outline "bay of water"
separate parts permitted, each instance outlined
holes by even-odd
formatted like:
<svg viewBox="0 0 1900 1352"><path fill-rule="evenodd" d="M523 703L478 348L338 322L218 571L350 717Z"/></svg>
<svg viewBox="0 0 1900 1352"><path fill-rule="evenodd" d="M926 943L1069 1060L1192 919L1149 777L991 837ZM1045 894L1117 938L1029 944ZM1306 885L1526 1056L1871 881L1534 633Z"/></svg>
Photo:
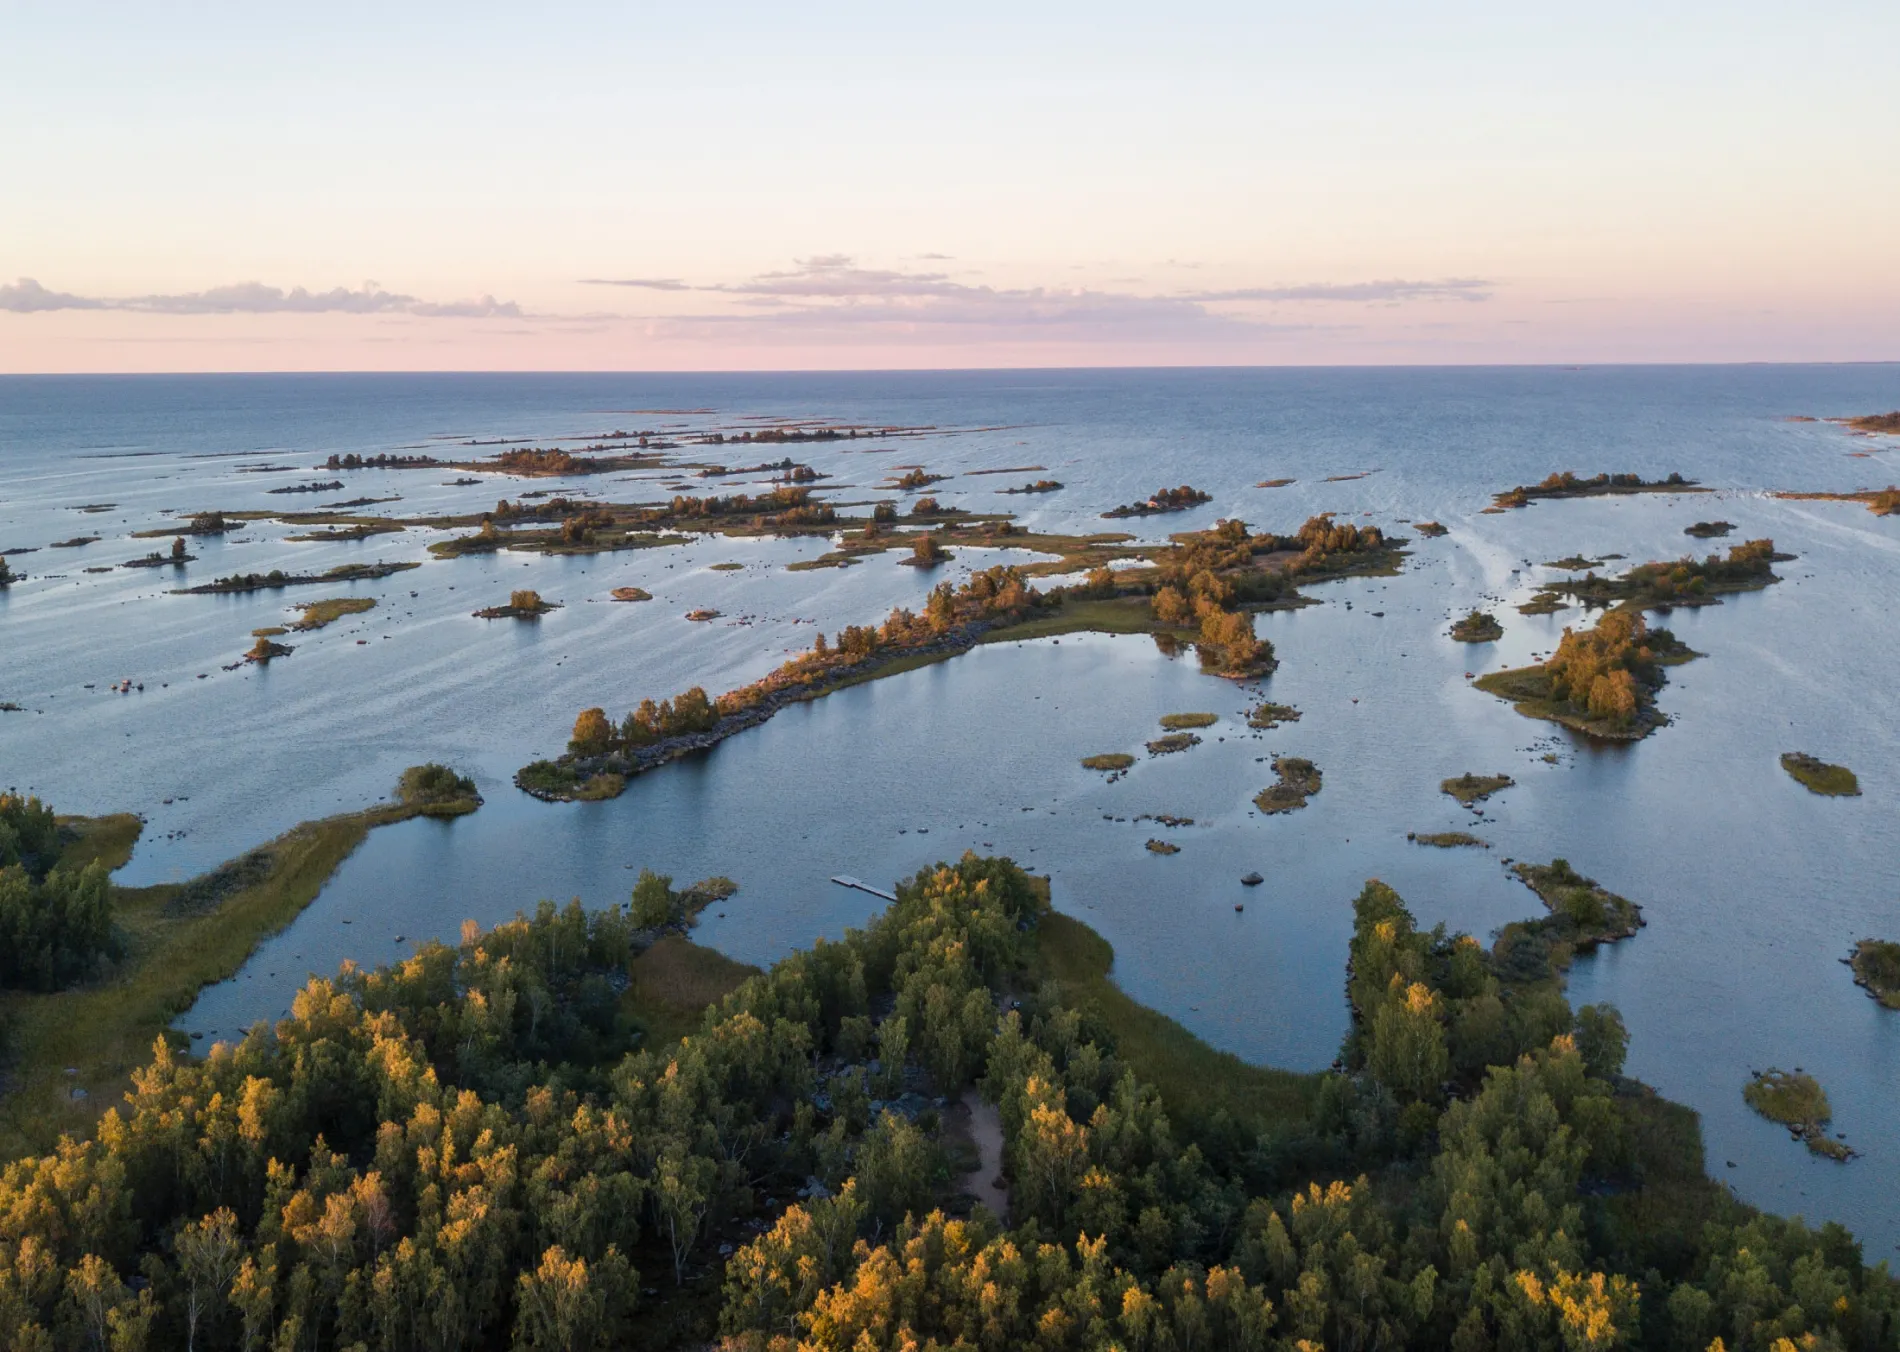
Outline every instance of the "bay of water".
<svg viewBox="0 0 1900 1352"><path fill-rule="evenodd" d="M1395 885L1422 920L1485 934L1540 907L1499 861L1560 857L1645 906L1648 928L1573 968L1572 1003L1615 1002L1632 1028L1629 1071L1701 1112L1712 1172L1750 1202L1852 1225L1877 1260L1900 1241L1900 1016L1866 998L1839 963L1860 936L1900 937L1900 629L1889 617L1900 574L1900 524L1853 505L1776 501L1762 490L1885 486L1900 439L1869 440L1789 415L1838 416L1900 406L1900 367L1072 372L760 376L385 376L0 379L0 548L27 579L0 593L0 702L0 784L42 794L65 812L143 811L150 823L123 881L187 878L306 819L376 801L406 765L440 759L474 774L488 801L473 817L375 831L302 916L180 1022L218 1036L282 1012L306 974L390 957L548 898L623 901L638 867L737 879L741 893L704 917L698 939L759 964L867 919L877 899L829 883L840 872L883 883L968 848L1007 854L1054 877L1054 900L1112 940L1124 988L1243 1057L1302 1070L1329 1064L1346 1027L1343 987L1352 898L1369 876ZM1440 519L1452 535L1415 541L1402 575L1313 586L1321 606L1259 617L1282 667L1253 691L1208 676L1141 636L1002 643L789 711L703 756L639 778L612 803L547 806L512 789L514 768L559 749L577 709L744 683L827 631L919 602L934 580L882 556L845 570L785 572L826 542L722 540L594 557L429 559L427 530L349 543L288 543L275 522L196 542L190 578L381 559L425 562L380 582L237 596L173 596L170 570L90 572L165 545L126 538L197 509L313 510L338 497L401 495L375 512L472 511L532 487L647 501L674 479L449 482L453 471L312 471L330 453L451 452L454 439L523 438L574 445L604 431L765 416L987 429L895 443L788 446L848 502L908 463L957 477L929 491L970 509L1015 508L1042 530L1099 530L1101 510L1185 482L1214 495L1203 509L1126 524L1149 539L1230 516L1287 532L1318 510L1404 532L1403 520ZM1706 549L1681 527L1718 516L1799 556L1776 587L1661 620L1707 657L1674 670L1660 703L1674 722L1634 747L1596 748L1468 687L1467 675L1544 654L1579 612L1532 618L1503 605L1504 641L1471 648L1444 632L1470 606L1524 600L1553 557L1623 553L1633 562ZM1860 1160L1816 1160L1741 1103L1748 1072L1774 1064L1818 1075ZM1586 500L1482 517L1492 491L1564 469L1687 474L1716 493ZM378 609L306 635L269 668L224 669L292 602L343 592L377 596ZM1191 752L1147 759L1113 784L1077 765L1096 751L1140 751L1163 712L1221 713ZM1306 810L1263 818L1250 805L1281 752L1312 758L1326 781ZM1785 750L1805 750L1856 769L1863 797L1821 800L1778 769ZM475 621L469 613L527 585L564 606L534 625ZM1516 777L1476 821L1436 788L1465 769ZM1067 487L1046 497L997 497L1015 478L966 471L1032 464ZM1303 710L1299 723L1256 734L1240 715L1262 695ZM1470 828L1490 851L1420 848L1405 833ZM275 496L267 489L334 476L342 492ZM1155 812L1195 818L1173 831L1134 819ZM610 603L625 584L652 590L654 603ZM1006 556L965 550L951 574ZM696 605L725 612L713 625L683 621ZM1171 858L1144 849L1150 835L1182 846Z"/></svg>

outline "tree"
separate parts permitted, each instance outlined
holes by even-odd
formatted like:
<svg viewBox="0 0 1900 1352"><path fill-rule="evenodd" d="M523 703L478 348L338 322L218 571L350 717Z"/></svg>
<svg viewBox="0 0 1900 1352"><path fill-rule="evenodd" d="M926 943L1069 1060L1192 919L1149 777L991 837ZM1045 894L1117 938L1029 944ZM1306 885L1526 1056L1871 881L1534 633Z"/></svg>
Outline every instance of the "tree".
<svg viewBox="0 0 1900 1352"><path fill-rule="evenodd" d="M1187 623L1191 613L1186 598L1174 586L1163 586L1155 594L1152 600L1152 607L1155 618L1163 624L1176 625Z"/></svg>
<svg viewBox="0 0 1900 1352"><path fill-rule="evenodd" d="M672 1256L676 1286L683 1284L684 1267L712 1199L718 1172L712 1159L692 1152L683 1141L675 1140L666 1146L658 1160L651 1196Z"/></svg>
<svg viewBox="0 0 1900 1352"><path fill-rule="evenodd" d="M185 1281L185 1312L188 1352L195 1348L200 1325L224 1307L243 1254L236 1215L226 1206L192 1224L182 1226L174 1240L174 1247Z"/></svg>
<svg viewBox="0 0 1900 1352"><path fill-rule="evenodd" d="M1609 1003L1580 1007L1577 1016L1577 1045L1588 1073L1595 1077L1613 1082L1621 1075L1628 1043L1628 1033L1619 1011Z"/></svg>
<svg viewBox="0 0 1900 1352"><path fill-rule="evenodd" d="M172 541L170 552L171 559L175 562L184 562L186 557L186 549L185 542L182 536L175 536Z"/></svg>
<svg viewBox="0 0 1900 1352"><path fill-rule="evenodd" d="M607 750L612 743L614 730L603 708L596 707L583 710L577 717L569 743L569 751L578 755L597 755Z"/></svg>
<svg viewBox="0 0 1900 1352"><path fill-rule="evenodd" d="M1439 1018L1439 1002L1431 989L1418 981L1402 988L1395 974L1391 996L1381 1004L1373 1018L1368 1067L1374 1077L1398 1094L1422 1100L1435 1098L1450 1066L1445 1037Z"/></svg>
<svg viewBox="0 0 1900 1352"><path fill-rule="evenodd" d="M638 1276L616 1248L610 1245L601 1258L590 1265L582 1256L570 1256L559 1246L548 1247L535 1271L518 1276L513 1347L520 1349L587 1352L620 1345L625 1315L632 1304Z"/></svg>
<svg viewBox="0 0 1900 1352"><path fill-rule="evenodd" d="M630 918L636 928L653 929L665 926L676 918L674 895L671 890L672 876L655 874L652 870L643 868L633 889L630 906Z"/></svg>

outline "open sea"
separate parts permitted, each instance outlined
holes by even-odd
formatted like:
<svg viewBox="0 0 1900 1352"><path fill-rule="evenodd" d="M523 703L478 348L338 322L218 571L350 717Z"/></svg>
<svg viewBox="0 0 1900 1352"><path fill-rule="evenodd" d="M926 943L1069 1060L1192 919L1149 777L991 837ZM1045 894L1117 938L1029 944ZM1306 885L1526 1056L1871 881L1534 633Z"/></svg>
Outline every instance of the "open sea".
<svg viewBox="0 0 1900 1352"><path fill-rule="evenodd" d="M1900 365L1626 368L1058 371L827 375L0 377L0 549L23 579L1 595L0 712L0 786L39 794L65 813L142 812L149 824L122 882L183 880L309 819L374 803L409 765L438 759L474 776L488 801L474 816L376 830L302 916L179 1021L215 1037L282 1013L307 974L384 960L547 899L622 902L642 865L688 880L726 873L742 890L703 917L696 939L758 964L865 921L879 901L828 881L845 873L880 885L968 849L1005 854L1053 877L1055 903L1110 939L1122 987L1243 1058L1305 1071L1329 1065L1343 1036L1350 901L1370 876L1394 885L1422 921L1484 934L1542 907L1499 861L1559 857L1643 906L1648 927L1572 968L1571 1003L1614 1002L1632 1032L1627 1071L1701 1113L1710 1172L1755 1205L1851 1226L1874 1261L1900 1252L1900 1019L1854 986L1842 961L1859 937L1900 938L1900 523L1852 504L1775 500L1767 490L1847 490L1900 482L1900 437L1861 438L1821 419L1900 408ZM543 805L512 788L515 768L561 749L576 711L749 682L826 632L920 603L936 580L1024 555L971 549L932 575L880 555L848 569L786 572L827 542L720 539L596 556L430 558L431 530L307 544L274 521L194 542L189 577L409 559L424 566L374 582L225 596L179 596L172 571L118 566L169 542L127 538L200 509L314 511L335 498L400 497L368 510L409 516L479 510L532 489L656 501L693 471L453 485L459 470L316 470L330 453L489 456L461 440L579 446L612 429L682 431L769 417L938 428L928 437L718 451L727 464L792 455L826 473L825 496L860 503L899 465L953 476L927 491L971 510L1016 510L1036 530L1130 529L1149 539L1231 517L1288 533L1317 511L1407 534L1406 521L1441 520L1449 537L1414 540L1401 575L1313 585L1320 606L1258 617L1282 664L1258 693L1209 676L1140 635L1002 643L796 708L598 804ZM1672 723L1636 745L1599 747L1469 687L1467 676L1546 654L1581 611L1527 618L1514 610L1567 554L1645 561L1723 547L1682 533L1711 517L1798 556L1768 590L1657 618L1707 657L1673 670L1659 702ZM1858 1160L1816 1158L1742 1104L1749 1073L1773 1065L1816 1075ZM1479 516L1495 491L1561 470L1685 474L1715 492L1580 500ZM295 602L340 594L376 596L376 609L286 641L296 652L263 668L232 663ZM1164 712L1220 713L1190 753L1148 759L1111 784L1077 763L1093 752L1140 751ZM1315 760L1325 786L1304 811L1262 818L1250 804L1282 752ZM1852 767L1863 797L1811 796L1777 765L1793 749ZM1214 496L1191 512L1114 524L1099 513L1183 482ZM1437 789L1466 769L1516 778L1476 819ZM563 605L534 625L471 618L523 586ZM1475 604L1497 611L1504 640L1467 647L1444 631ZM1254 733L1242 714L1260 695L1304 711L1299 723ZM1471 829L1494 848L1429 850L1406 834ZM1003 498L999 488L1047 476L1062 492ZM276 496L269 489L335 478L340 491ZM609 591L634 584L655 594L650 604L612 604ZM1168 858L1143 848L1158 833L1182 847ZM1139 815L1193 817L1166 833Z"/></svg>

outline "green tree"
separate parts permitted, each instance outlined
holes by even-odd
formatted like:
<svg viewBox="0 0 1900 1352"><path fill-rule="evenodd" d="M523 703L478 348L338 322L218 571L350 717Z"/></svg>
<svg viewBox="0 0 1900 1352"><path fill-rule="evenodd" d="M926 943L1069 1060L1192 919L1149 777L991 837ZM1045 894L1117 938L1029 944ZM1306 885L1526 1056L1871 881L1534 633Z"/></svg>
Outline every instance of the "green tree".
<svg viewBox="0 0 1900 1352"><path fill-rule="evenodd" d="M636 928L645 929L659 928L671 923L677 918L675 896L671 889L672 876L657 874L643 867L633 888L630 906L630 919Z"/></svg>

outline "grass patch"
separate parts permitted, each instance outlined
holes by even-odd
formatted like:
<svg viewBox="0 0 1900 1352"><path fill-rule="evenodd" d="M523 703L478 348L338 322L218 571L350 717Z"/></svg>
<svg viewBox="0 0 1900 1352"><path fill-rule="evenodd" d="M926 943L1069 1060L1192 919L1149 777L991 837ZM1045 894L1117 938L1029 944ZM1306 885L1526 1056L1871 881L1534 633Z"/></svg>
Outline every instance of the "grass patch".
<svg viewBox="0 0 1900 1352"><path fill-rule="evenodd" d="M1840 1161L1848 1160L1856 1153L1843 1143L1826 1135L1826 1129L1831 1120L1831 1106L1823 1089L1813 1077L1797 1071L1791 1073L1772 1068L1756 1075L1743 1089L1744 1102L1759 1115L1788 1128L1792 1136L1803 1141L1812 1152Z"/></svg>
<svg viewBox="0 0 1900 1352"><path fill-rule="evenodd" d="M980 641L984 643L1039 638L1086 631L1113 633L1143 633L1166 627L1156 624L1147 596L1067 601L1053 612L1016 624L1000 626L985 633Z"/></svg>
<svg viewBox="0 0 1900 1352"><path fill-rule="evenodd" d="M1125 770L1133 765L1135 757L1126 753L1105 753L1084 758L1081 763L1084 768L1100 771L1114 772Z"/></svg>
<svg viewBox="0 0 1900 1352"><path fill-rule="evenodd" d="M1285 813L1306 806L1310 796L1319 792L1322 786L1322 773L1312 761L1296 757L1278 757L1271 763L1279 781L1258 793L1253 800L1256 808L1265 814Z"/></svg>
<svg viewBox="0 0 1900 1352"><path fill-rule="evenodd" d="M637 586L612 588L611 596L614 601L621 602L633 602L648 601L652 599L652 594Z"/></svg>
<svg viewBox="0 0 1900 1352"><path fill-rule="evenodd" d="M1167 734L1161 737L1147 742L1145 747L1149 753L1156 756L1184 751L1200 743L1202 739L1192 733L1185 732Z"/></svg>
<svg viewBox="0 0 1900 1352"><path fill-rule="evenodd" d="M1145 847L1149 852L1165 856L1180 853L1180 847L1169 842L1155 838L1150 838L1145 843Z"/></svg>
<svg viewBox="0 0 1900 1352"><path fill-rule="evenodd" d="M1301 717L1301 711L1294 707L1268 702L1264 702L1248 713L1248 723L1251 728L1266 730L1278 729L1283 723L1298 722Z"/></svg>
<svg viewBox="0 0 1900 1352"><path fill-rule="evenodd" d="M1110 978L1115 953L1111 945L1083 922L1051 911L1043 915L1034 934L1034 964L1040 976L1056 981L1065 1004L1090 1009L1111 1032L1117 1054L1142 1080L1156 1087L1171 1117L1191 1133L1202 1130L1223 1112L1243 1131L1276 1133L1296 1129L1308 1120L1321 1078L1252 1065L1229 1053L1216 1050L1170 1018L1131 999Z"/></svg>
<svg viewBox="0 0 1900 1352"><path fill-rule="evenodd" d="M1520 604L1516 608L1520 614L1530 616L1556 613L1570 608L1558 595L1548 592L1540 592L1530 600Z"/></svg>
<svg viewBox="0 0 1900 1352"><path fill-rule="evenodd" d="M187 883L112 889L115 917L126 936L129 954L110 981L50 994L12 993L0 999L0 1018L11 1030L6 1095L0 1102L0 1160L51 1151L62 1133L85 1134L104 1110L117 1104L133 1070L149 1063L152 1045L207 985L232 977L263 938L284 928L302 911L371 829L421 815L428 809L394 804L305 823L206 876ZM124 862L136 837L135 819L121 816L69 823L77 836L66 858Z"/></svg>
<svg viewBox="0 0 1900 1352"><path fill-rule="evenodd" d="M70 869L80 869L95 861L102 863L108 871L115 871L129 862L144 823L136 814L124 813L97 817L56 817L62 843L59 864Z"/></svg>
<svg viewBox="0 0 1900 1352"><path fill-rule="evenodd" d="M1478 847L1488 849L1491 845L1486 841L1468 833L1455 831L1432 833L1407 833L1407 839L1419 844L1440 848Z"/></svg>
<svg viewBox="0 0 1900 1352"><path fill-rule="evenodd" d="M715 571L735 571L740 570L745 566L741 563L735 562L722 562L716 564L710 565L710 570Z"/></svg>
<svg viewBox="0 0 1900 1352"><path fill-rule="evenodd" d="M1453 797L1464 806L1470 807L1507 787L1513 786L1515 782L1510 776L1501 774L1488 776L1478 775L1468 772L1460 776L1443 780L1440 786L1441 792Z"/></svg>
<svg viewBox="0 0 1900 1352"><path fill-rule="evenodd" d="M680 934L665 934L629 965L631 984L622 1000L622 1008L646 1029L650 1046L666 1046L699 1030L706 1007L720 1001L760 969L729 958L715 950L697 945Z"/></svg>
<svg viewBox="0 0 1900 1352"><path fill-rule="evenodd" d="M1172 731L1203 728L1211 726L1220 720L1218 714L1203 712L1170 713L1161 717L1160 723L1163 728Z"/></svg>
<svg viewBox="0 0 1900 1352"><path fill-rule="evenodd" d="M1805 753L1791 752L1781 754L1780 761L1783 769L1793 778L1814 793L1826 796L1859 796L1861 791L1855 774L1845 767L1828 763Z"/></svg>
<svg viewBox="0 0 1900 1352"><path fill-rule="evenodd" d="M300 604L294 608L301 612L300 618L289 627L301 631L318 630L345 616L366 612L376 607L378 601L372 597L336 597Z"/></svg>
<svg viewBox="0 0 1900 1352"><path fill-rule="evenodd" d="M1856 983L1866 989L1872 997L1888 1008L1900 1010L1900 943L1864 938L1857 945L1848 961Z"/></svg>

